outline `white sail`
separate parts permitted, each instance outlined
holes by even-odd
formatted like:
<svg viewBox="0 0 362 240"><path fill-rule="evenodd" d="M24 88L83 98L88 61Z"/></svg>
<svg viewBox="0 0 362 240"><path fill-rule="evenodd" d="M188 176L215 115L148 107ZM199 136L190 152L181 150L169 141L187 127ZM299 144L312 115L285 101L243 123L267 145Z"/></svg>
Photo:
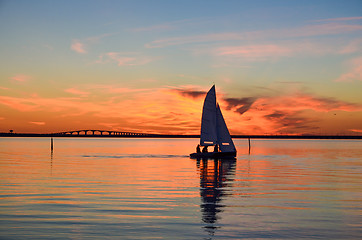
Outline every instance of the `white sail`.
<svg viewBox="0 0 362 240"><path fill-rule="evenodd" d="M221 152L235 152L236 150L233 142L227 127L221 111L219 106L217 103L216 111L217 125L216 123L217 129L217 143Z"/></svg>
<svg viewBox="0 0 362 240"><path fill-rule="evenodd" d="M202 146L206 146L215 145L217 141L216 118L216 99L215 86L214 84L207 94L204 101L202 117L201 124L201 128L200 145Z"/></svg>

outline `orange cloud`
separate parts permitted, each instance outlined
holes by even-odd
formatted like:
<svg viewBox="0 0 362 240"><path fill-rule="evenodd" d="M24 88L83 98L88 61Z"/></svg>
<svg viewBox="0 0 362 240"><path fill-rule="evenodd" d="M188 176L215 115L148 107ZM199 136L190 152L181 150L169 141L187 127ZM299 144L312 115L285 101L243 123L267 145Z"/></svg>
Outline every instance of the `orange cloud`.
<svg viewBox="0 0 362 240"><path fill-rule="evenodd" d="M105 97L103 101L99 101L80 98L44 98L35 96L31 97L12 97L0 96L0 104L4 105L10 108L23 113L30 113L34 116L41 114L50 116L56 113L58 117L58 121L65 121L59 119L65 119L69 122L73 119L83 119L79 124L84 125L91 121L97 121L105 126L113 127L124 130L135 130L148 132L179 133L195 133L196 126L193 117L184 117L195 112L199 113L199 106L191 111L193 105L198 105L198 102L192 101L181 101L177 96L172 94L167 87L166 88L150 89L142 91L123 90L133 95L126 98L122 96L113 96ZM109 123L119 122L118 126Z"/></svg>
<svg viewBox="0 0 362 240"><path fill-rule="evenodd" d="M37 125L44 125L47 123L43 122L29 122L29 123Z"/></svg>
<svg viewBox="0 0 362 240"><path fill-rule="evenodd" d="M348 130L354 132L358 133L362 133L362 129L350 129Z"/></svg>
<svg viewBox="0 0 362 240"><path fill-rule="evenodd" d="M356 112L362 111L362 105L350 103L331 98L327 98L319 97L304 93L297 93L293 94L265 97L258 96L256 97L230 98L226 97L219 93L219 102L228 125L232 134L281 134L285 133L292 134L315 133L319 133L321 124L320 114L333 111ZM193 90L177 90L176 93L190 99L194 99ZM198 101L202 101L203 97L201 93ZM195 123L199 124L200 119L195 119ZM200 95L197 92L196 97Z"/></svg>
<svg viewBox="0 0 362 240"><path fill-rule="evenodd" d="M198 134L200 130L201 112L206 89L195 86L169 87L143 89L121 88L113 86L116 90L113 94L109 92L111 85L103 85L103 92L91 85L85 85L83 89L79 87L75 90L95 95L91 99L78 97L68 98L61 97L55 98L46 98L35 95L27 97L14 97L0 96L0 107L7 107L17 112L16 115L22 114L29 117L40 116L47 121L46 127L54 126L58 129L65 125L74 129L88 127L98 129L100 125L108 129L142 132L176 134ZM362 111L362 106L342 101L332 98L323 98L304 93L299 93L275 96L257 96L238 98L231 98L224 95L220 91L218 100L222 109L224 116L232 134L269 134L292 133L296 134L316 132L320 126L318 114L333 111L353 112ZM354 125L345 124L344 129L359 129ZM100 98L96 98L97 94L101 94ZM38 122L40 127L42 122Z"/></svg>
<svg viewBox="0 0 362 240"><path fill-rule="evenodd" d="M356 112L362 111L362 106L360 105L337 100L332 98L323 98L310 95L303 93L292 95L279 96L271 97L259 97L249 106L247 101L243 104L230 109L237 113L241 113L246 121L245 122L248 127L244 127L245 132L251 133L256 131L260 133L278 134L283 133L306 133L317 132L320 128L318 113L335 111ZM242 129L240 126L236 128ZM233 119L237 118L235 115Z"/></svg>

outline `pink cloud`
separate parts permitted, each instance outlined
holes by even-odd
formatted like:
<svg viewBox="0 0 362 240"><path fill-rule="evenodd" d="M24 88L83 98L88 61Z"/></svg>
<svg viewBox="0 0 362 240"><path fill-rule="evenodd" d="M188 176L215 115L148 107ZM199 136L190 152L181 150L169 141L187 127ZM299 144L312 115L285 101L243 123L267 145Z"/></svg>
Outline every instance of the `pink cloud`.
<svg viewBox="0 0 362 240"><path fill-rule="evenodd" d="M348 43L339 50L339 53L342 54L358 53L362 47L362 39L356 39L358 40L354 40L349 43Z"/></svg>
<svg viewBox="0 0 362 240"><path fill-rule="evenodd" d="M30 76L26 75L19 74L11 78L13 80L19 82L26 82L30 80L31 78Z"/></svg>
<svg viewBox="0 0 362 240"><path fill-rule="evenodd" d="M109 52L100 56L98 61L95 63L103 63L101 64L108 63L117 63L118 66L131 66L144 65L149 63L159 58L155 58L139 55L141 54L135 53L131 53L113 52Z"/></svg>
<svg viewBox="0 0 362 240"><path fill-rule="evenodd" d="M145 47L150 48L161 48L171 46L188 44L195 43L205 43L226 41L241 40L253 40L276 39L283 39L299 37L308 37L328 35L340 34L362 30L362 26L360 25L347 24L333 23L325 23L323 24L307 25L299 27L294 28L278 29L270 29L258 31L246 32L229 32L209 34L188 36L182 36L155 40L145 45Z"/></svg>
<svg viewBox="0 0 362 240"><path fill-rule="evenodd" d="M72 50L78 53L84 54L87 53L87 52L85 48L85 44L76 39L72 41L71 48Z"/></svg>
<svg viewBox="0 0 362 240"><path fill-rule="evenodd" d="M241 57L251 59L261 59L265 60L267 58L272 57L287 56L291 54L292 50L286 47L270 44L266 44L268 45L256 45L240 46L226 47L222 47L216 50L216 54L220 56L230 56Z"/></svg>
<svg viewBox="0 0 362 240"><path fill-rule="evenodd" d="M92 45L100 42L100 40L106 37L114 35L114 33L106 33L108 34L104 34L96 36L89 37L82 40L77 39L73 39L72 41L71 48L72 50L78 53L84 54L88 52L86 48L90 46L88 45Z"/></svg>
<svg viewBox="0 0 362 240"><path fill-rule="evenodd" d="M245 38L246 37L244 34L240 33L234 33L230 32L232 33L224 33L212 34L200 35L181 37L177 37L161 39L153 41L152 42L145 45L148 48L161 48L169 46L180 45L192 43L207 42L223 41L234 40L240 40Z"/></svg>
<svg viewBox="0 0 362 240"><path fill-rule="evenodd" d="M362 111L362 105L350 103L332 98L319 97L304 93L296 93L292 95L283 95L271 97L259 97L250 105L244 105L249 103L246 101L240 105L229 108L236 113L243 113L242 118L251 120L243 124L257 126L260 128L259 132L272 134L275 133L315 133L321 130L319 125L318 114L335 111L354 112ZM243 109L247 111L239 112Z"/></svg>
<svg viewBox="0 0 362 240"><path fill-rule="evenodd" d="M296 93L292 95L286 95L278 97L260 99L257 101L260 108L263 108L263 106L269 106L272 108L273 104L276 109L283 111L293 110L294 111L309 110L313 110L318 112L341 111L347 111L351 112L356 111L362 111L362 106L357 104L350 103L331 98L317 97L309 94L303 93Z"/></svg>
<svg viewBox="0 0 362 240"><path fill-rule="evenodd" d="M336 78L336 82L352 82L356 80L358 81L362 81L362 58L358 58L351 60L350 63L349 62L350 68L349 72L342 74L337 80Z"/></svg>

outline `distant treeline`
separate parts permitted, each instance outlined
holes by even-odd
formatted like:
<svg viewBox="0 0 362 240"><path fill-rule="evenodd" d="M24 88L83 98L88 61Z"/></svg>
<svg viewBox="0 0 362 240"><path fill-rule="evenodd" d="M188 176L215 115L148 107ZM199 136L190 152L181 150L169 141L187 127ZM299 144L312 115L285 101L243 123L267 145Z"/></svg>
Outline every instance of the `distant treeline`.
<svg viewBox="0 0 362 240"><path fill-rule="evenodd" d="M28 133L0 133L0 137L61 137L84 138L199 138L201 135L178 135L156 134L149 134L141 136L137 135L112 135L86 134L88 135L80 134L81 135L73 134L56 134L48 133L50 134ZM251 138L258 139L256 138L263 139L362 139L362 136L348 135L232 135L232 138Z"/></svg>

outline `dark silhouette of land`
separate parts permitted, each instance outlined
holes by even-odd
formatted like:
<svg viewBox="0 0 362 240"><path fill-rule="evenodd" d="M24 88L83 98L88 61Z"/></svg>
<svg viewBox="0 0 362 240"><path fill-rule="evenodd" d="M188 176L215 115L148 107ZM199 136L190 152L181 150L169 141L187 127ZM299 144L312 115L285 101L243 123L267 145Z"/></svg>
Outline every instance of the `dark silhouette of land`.
<svg viewBox="0 0 362 240"><path fill-rule="evenodd" d="M78 130L74 131L70 131L55 133L13 133L15 132L1 133L0 131L0 137L64 137L87 138L200 138L200 135L184 135L162 134L139 133L133 132L124 132L104 130ZM232 135L232 138L237 138L270 139L362 139L362 135Z"/></svg>

